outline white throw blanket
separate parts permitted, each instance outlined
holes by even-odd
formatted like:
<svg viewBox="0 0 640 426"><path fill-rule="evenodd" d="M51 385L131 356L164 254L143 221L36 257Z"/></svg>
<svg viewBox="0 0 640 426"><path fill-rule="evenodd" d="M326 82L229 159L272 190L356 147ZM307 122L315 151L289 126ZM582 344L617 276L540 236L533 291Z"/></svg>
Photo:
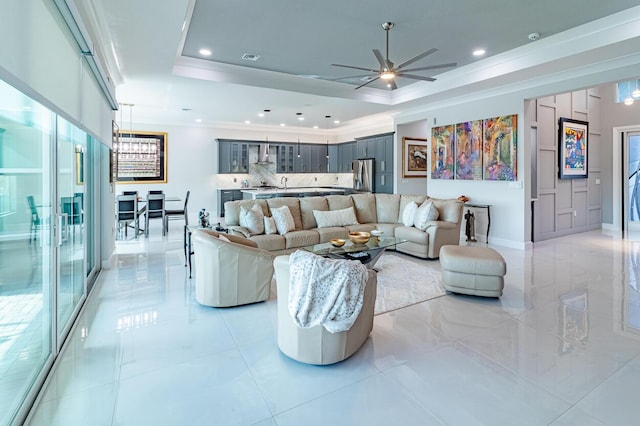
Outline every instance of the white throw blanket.
<svg viewBox="0 0 640 426"><path fill-rule="evenodd" d="M357 318L363 305L364 292L368 276L368 269L358 261L328 259L303 250L299 250L290 255L290 277L288 306L291 317L299 327L312 327L321 324L328 332L335 333L345 331L351 327Z"/></svg>

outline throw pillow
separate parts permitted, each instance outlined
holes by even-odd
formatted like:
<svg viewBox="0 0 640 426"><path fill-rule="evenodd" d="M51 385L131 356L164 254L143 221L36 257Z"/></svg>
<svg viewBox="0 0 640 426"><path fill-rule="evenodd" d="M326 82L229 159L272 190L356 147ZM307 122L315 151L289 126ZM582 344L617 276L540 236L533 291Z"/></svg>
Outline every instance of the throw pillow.
<svg viewBox="0 0 640 426"><path fill-rule="evenodd" d="M352 207L339 210L327 211L313 210L313 214L319 228L345 226L358 224L354 208Z"/></svg>
<svg viewBox="0 0 640 426"><path fill-rule="evenodd" d="M239 217L239 221L240 225L248 229L251 235L264 234L264 215L261 208L255 203L252 208L249 210L242 206Z"/></svg>
<svg viewBox="0 0 640 426"><path fill-rule="evenodd" d="M415 227L423 231L427 228L430 221L438 220L439 213L433 202L429 201L425 201L421 206L416 209L414 219L414 223Z"/></svg>
<svg viewBox="0 0 640 426"><path fill-rule="evenodd" d="M410 201L405 207L402 214L402 222L404 226L410 227L414 226L415 220L414 218L416 210L418 207L416 201Z"/></svg>
<svg viewBox="0 0 640 426"><path fill-rule="evenodd" d="M269 235L272 234L276 234L278 231L273 217L264 216L264 224L265 234Z"/></svg>
<svg viewBox="0 0 640 426"><path fill-rule="evenodd" d="M281 207L275 208L271 208L272 218L273 216L278 233L282 235L286 234L288 232L295 230L295 223L289 207L285 205Z"/></svg>

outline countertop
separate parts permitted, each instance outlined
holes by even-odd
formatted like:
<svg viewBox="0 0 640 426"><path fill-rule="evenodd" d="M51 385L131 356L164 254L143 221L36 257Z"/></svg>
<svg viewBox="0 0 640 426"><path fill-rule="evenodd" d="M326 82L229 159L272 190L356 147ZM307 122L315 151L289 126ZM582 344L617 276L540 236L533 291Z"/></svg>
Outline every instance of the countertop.
<svg viewBox="0 0 640 426"><path fill-rule="evenodd" d="M259 188L247 189L241 189L242 192L255 198L257 196L265 196L285 194L290 194L293 196L304 193L321 193L325 194L328 193L343 194L346 190L341 187L294 187L290 188L275 188L263 189Z"/></svg>

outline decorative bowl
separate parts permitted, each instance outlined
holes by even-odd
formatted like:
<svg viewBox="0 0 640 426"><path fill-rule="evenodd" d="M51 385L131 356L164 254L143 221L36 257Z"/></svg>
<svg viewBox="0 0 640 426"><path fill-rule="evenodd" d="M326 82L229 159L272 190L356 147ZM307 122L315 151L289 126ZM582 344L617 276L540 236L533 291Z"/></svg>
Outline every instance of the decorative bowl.
<svg viewBox="0 0 640 426"><path fill-rule="evenodd" d="M340 247L344 245L346 241L345 239L331 239L330 242L333 246L338 247Z"/></svg>
<svg viewBox="0 0 640 426"><path fill-rule="evenodd" d="M458 197L458 200L464 203L468 202L469 201L469 197L466 196L466 195L462 195Z"/></svg>
<svg viewBox="0 0 640 426"><path fill-rule="evenodd" d="M368 232L353 232L349 233L349 239L350 239L352 243L357 244L364 244L368 242L370 238L371 234Z"/></svg>
<svg viewBox="0 0 640 426"><path fill-rule="evenodd" d="M384 234L384 231L376 229L375 229L370 232L372 236L378 237Z"/></svg>

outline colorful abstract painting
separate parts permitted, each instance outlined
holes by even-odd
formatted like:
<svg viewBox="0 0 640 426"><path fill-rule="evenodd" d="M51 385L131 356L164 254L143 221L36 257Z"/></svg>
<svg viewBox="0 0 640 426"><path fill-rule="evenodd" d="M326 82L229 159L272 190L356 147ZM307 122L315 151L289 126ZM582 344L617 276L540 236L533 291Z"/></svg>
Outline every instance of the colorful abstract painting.
<svg viewBox="0 0 640 426"><path fill-rule="evenodd" d="M483 132L483 162L484 172L483 176L484 180L492 180L513 181L517 181L517 114L484 119Z"/></svg>
<svg viewBox="0 0 640 426"><path fill-rule="evenodd" d="M482 180L483 175L482 158L482 120L477 120L456 124L455 151L456 155L455 168L455 178L463 180Z"/></svg>
<svg viewBox="0 0 640 426"><path fill-rule="evenodd" d="M454 141L455 137L454 130L454 125L432 127L431 156L431 179L454 179L454 166L455 150Z"/></svg>
<svg viewBox="0 0 640 426"><path fill-rule="evenodd" d="M587 177L588 134L588 122L566 118L560 118L559 123L559 179L583 178Z"/></svg>

